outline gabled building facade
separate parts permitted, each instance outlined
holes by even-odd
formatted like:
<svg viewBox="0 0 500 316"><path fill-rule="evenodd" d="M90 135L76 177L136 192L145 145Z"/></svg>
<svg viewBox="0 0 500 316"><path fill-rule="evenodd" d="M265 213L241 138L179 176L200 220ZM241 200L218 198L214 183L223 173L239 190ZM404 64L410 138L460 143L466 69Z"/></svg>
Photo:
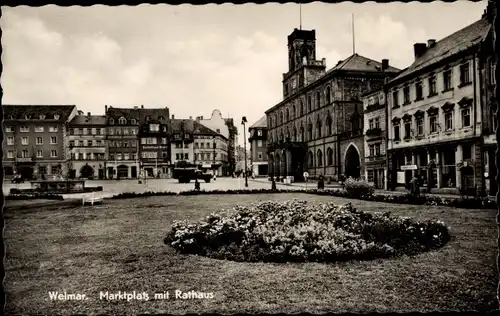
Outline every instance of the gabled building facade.
<svg viewBox="0 0 500 316"><path fill-rule="evenodd" d="M68 137L69 143L69 178L106 179L106 164L108 157L107 153L106 134L106 116L102 116L91 115L90 111L86 116L82 111L78 111L78 115L73 118L69 124L69 133Z"/></svg>
<svg viewBox="0 0 500 316"><path fill-rule="evenodd" d="M266 116L264 116L255 123L249 127L248 131L250 136L248 140L250 144L250 162L252 174L255 176L268 176L268 172L267 135L267 120Z"/></svg>
<svg viewBox="0 0 500 316"><path fill-rule="evenodd" d="M67 135L69 123L77 113L76 105L3 105L4 117L4 138L3 149L4 155L3 159L4 173L7 178L17 174L21 175L27 179L55 176L66 176L68 172L68 147L69 143Z"/></svg>
<svg viewBox="0 0 500 316"><path fill-rule="evenodd" d="M139 149L137 136L139 131L140 121L140 115L137 107L132 109L128 108L117 108L105 105L105 109L107 124L107 132L108 160L106 164L106 179L131 179L138 178L140 170Z"/></svg>
<svg viewBox="0 0 500 316"><path fill-rule="evenodd" d="M359 55L354 54L345 60L338 62L336 66L326 72L326 59L316 60L316 46L315 31L296 30L288 37L289 57L289 71L283 75L283 94L284 100L267 111L269 167L269 174L278 177L293 176L295 181L301 181L306 170L312 179L324 174L328 180L337 181L342 174L356 178L363 176L364 141L363 132L363 108L360 96L365 92L382 86L384 77L394 77L400 70L390 66L387 59L381 63Z"/></svg>
<svg viewBox="0 0 500 316"><path fill-rule="evenodd" d="M389 117L389 130L388 141L391 188L404 187L416 176L420 179L423 186L430 192L477 194L484 193L485 189L484 176L485 170L483 129L484 121L481 98L481 66L482 44L491 31L491 26L487 19L483 18L439 41L430 40L426 43L415 43L414 48L415 62L386 85Z"/></svg>

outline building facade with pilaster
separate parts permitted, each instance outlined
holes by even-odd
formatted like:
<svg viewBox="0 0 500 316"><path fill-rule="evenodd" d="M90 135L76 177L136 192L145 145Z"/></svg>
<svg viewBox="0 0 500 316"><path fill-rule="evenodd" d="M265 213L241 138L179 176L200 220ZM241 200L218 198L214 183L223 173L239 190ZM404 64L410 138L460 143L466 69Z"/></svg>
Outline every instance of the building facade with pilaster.
<svg viewBox="0 0 500 316"><path fill-rule="evenodd" d="M66 176L68 172L68 147L69 143L67 135L69 123L77 113L76 105L3 105L4 117L4 136L5 140L2 145L4 154L3 161L4 175L8 178L14 175L20 175L27 179L38 178L45 176Z"/></svg>
<svg viewBox="0 0 500 316"><path fill-rule="evenodd" d="M485 164L483 131L484 121L481 98L482 46L491 31L491 23L483 15L483 18L439 41L431 39L426 43L415 43L414 48L415 62L386 85L389 117L388 141L391 188L405 187L416 175L428 192L475 194L485 194L484 168Z"/></svg>

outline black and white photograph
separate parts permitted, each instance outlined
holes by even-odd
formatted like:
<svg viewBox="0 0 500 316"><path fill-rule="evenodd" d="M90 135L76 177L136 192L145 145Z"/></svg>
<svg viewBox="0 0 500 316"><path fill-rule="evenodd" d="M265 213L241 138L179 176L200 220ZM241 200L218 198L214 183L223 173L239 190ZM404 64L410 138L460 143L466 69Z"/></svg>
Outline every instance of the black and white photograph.
<svg viewBox="0 0 500 316"><path fill-rule="evenodd" d="M68 6L1 6L1 45L3 212L5 315L113 315L213 313L219 314L300 313L393 313L467 311L491 312L499 309L497 194L497 119L495 30L497 1L328 3L164 4Z"/></svg>

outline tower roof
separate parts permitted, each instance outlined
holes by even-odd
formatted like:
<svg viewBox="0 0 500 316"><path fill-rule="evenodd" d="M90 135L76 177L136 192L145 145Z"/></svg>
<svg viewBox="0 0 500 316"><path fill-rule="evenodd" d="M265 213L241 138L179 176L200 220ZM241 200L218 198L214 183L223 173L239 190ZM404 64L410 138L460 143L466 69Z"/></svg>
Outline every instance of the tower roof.
<svg viewBox="0 0 500 316"><path fill-rule="evenodd" d="M300 30L296 28L295 28L293 32L288 36L288 43L289 45L293 43L293 41L297 39L308 40L316 40L315 35L315 30Z"/></svg>

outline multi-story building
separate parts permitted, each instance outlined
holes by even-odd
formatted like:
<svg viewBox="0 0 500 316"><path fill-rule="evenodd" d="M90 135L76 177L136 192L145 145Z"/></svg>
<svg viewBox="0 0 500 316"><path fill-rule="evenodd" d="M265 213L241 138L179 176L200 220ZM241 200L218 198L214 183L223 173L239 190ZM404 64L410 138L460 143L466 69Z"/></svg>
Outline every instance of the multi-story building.
<svg viewBox="0 0 500 316"><path fill-rule="evenodd" d="M268 170L267 147L267 118L268 117L264 116L255 123L249 127L249 134L250 136L248 140L250 144L250 168L254 176L268 176Z"/></svg>
<svg viewBox="0 0 500 316"><path fill-rule="evenodd" d="M439 41L431 39L426 43L415 43L414 48L415 62L386 85L389 117L388 147L389 151L389 166L391 170L391 187L403 186L417 175L429 191L447 192L482 193L485 188L484 177L485 169L483 128L485 124L483 112L484 105L481 101L481 66L484 53L482 47L491 30L490 22L485 17Z"/></svg>
<svg viewBox="0 0 500 316"><path fill-rule="evenodd" d="M7 178L17 173L29 179L34 177L38 178L43 175L66 176L68 172L68 152L67 125L77 113L76 105L3 105L5 133L3 146L4 158L3 156L4 173Z"/></svg>
<svg viewBox="0 0 500 316"><path fill-rule="evenodd" d="M115 179L138 178L140 168L138 140L137 135L139 131L140 119L140 115L137 107L131 108L117 108L105 105L105 109L107 124L107 132L108 160L106 163L106 177L109 179Z"/></svg>
<svg viewBox="0 0 500 316"><path fill-rule="evenodd" d="M497 141L495 133L497 126L497 120L495 114L498 108L497 100L495 95L496 87L496 78L495 74L496 68L496 55L494 51L494 47L493 32L489 32L482 47L484 53L480 55L480 66L481 70L479 74L482 78L480 96L481 94L482 113L484 148L485 154L484 158L485 162L485 193L489 195L496 195L498 188L496 180L497 172L497 168L495 165L495 152L497 149ZM496 1L490 1L483 17L492 24L494 16L496 16Z"/></svg>
<svg viewBox="0 0 500 316"><path fill-rule="evenodd" d="M251 163L250 156L250 152L247 151L246 156L245 156L245 150L244 146L238 145L237 145L235 149L236 149L236 153L235 157L236 161L236 172L244 172L245 168L245 158L246 157L246 168L250 171Z"/></svg>
<svg viewBox="0 0 500 316"><path fill-rule="evenodd" d="M228 139L219 133L218 133L194 121L194 147L193 152L194 156L193 159L194 163L198 165L205 171L209 170L218 176L227 176L228 172Z"/></svg>
<svg viewBox="0 0 500 316"><path fill-rule="evenodd" d="M322 174L335 181L342 174L358 178L363 174L362 163L364 143L363 130L363 110L360 98L362 93L383 86L384 77L394 77L400 70L390 66L386 58L381 63L354 53L344 61L339 61L335 67L326 72L326 60L316 60L316 46L315 31L300 30L296 29L288 38L289 56L289 71L283 75L283 100L267 111L269 167L270 174L276 176L294 176L296 182L303 180L304 171L308 172L312 179Z"/></svg>
<svg viewBox="0 0 500 316"><path fill-rule="evenodd" d="M135 109L139 117L140 127L138 135L141 172L145 176L150 177L163 178L170 177L169 169L170 163L170 156L169 152L170 148L168 128L170 112L168 108L146 108L142 107Z"/></svg>
<svg viewBox="0 0 500 316"><path fill-rule="evenodd" d="M386 147L387 139L386 135L387 131L386 94L383 88L366 93L363 97L364 117L364 133L365 137L364 150L365 178L368 182L374 183L375 187L381 189L387 189L387 164Z"/></svg>
<svg viewBox="0 0 500 316"><path fill-rule="evenodd" d="M237 130L235 126L232 118L223 118L222 114L219 110L215 109L212 113L210 118L208 120L202 116L196 117L196 121L221 135L223 139L227 139L227 152L228 158L224 161L224 165L220 167L219 173L225 175L234 173L235 161L235 147L237 136Z"/></svg>
<svg viewBox="0 0 500 316"><path fill-rule="evenodd" d="M176 119L173 114L169 124L170 128L169 130L170 140L170 154L171 168L173 168L177 162L184 161L194 163L194 125L195 121L188 119Z"/></svg>
<svg viewBox="0 0 500 316"><path fill-rule="evenodd" d="M91 115L89 111L86 116L82 111L78 111L78 115L74 116L69 125L69 133L68 137L69 143L69 178L75 178L104 179L106 171L107 152L106 135L106 116Z"/></svg>

